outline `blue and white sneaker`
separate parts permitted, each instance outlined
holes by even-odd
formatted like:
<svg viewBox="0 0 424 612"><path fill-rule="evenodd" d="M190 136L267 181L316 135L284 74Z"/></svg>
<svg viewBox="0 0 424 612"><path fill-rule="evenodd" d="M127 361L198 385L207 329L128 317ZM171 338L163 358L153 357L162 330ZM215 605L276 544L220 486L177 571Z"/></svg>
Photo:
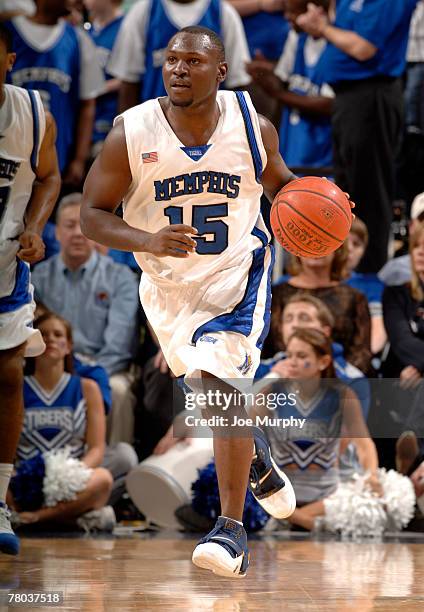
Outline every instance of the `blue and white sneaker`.
<svg viewBox="0 0 424 612"><path fill-rule="evenodd" d="M19 554L19 546L20 548L19 538L15 534L12 529L10 521L11 514L7 507L4 503L0 502L0 551L6 554L15 555Z"/></svg>
<svg viewBox="0 0 424 612"><path fill-rule="evenodd" d="M266 437L263 431L257 427L253 427L253 432L255 449L250 471L249 480L249 488L255 498L265 511L273 517L277 519L284 519L289 517L294 511L296 507L296 497L292 486L287 476L275 464L272 458L270 448Z"/></svg>
<svg viewBox="0 0 424 612"><path fill-rule="evenodd" d="M217 575L234 578L244 577L246 573L249 563L249 554L247 544L247 536L244 527L234 520L223 516L219 516L215 526L210 533L200 540L195 549L192 556L192 560L195 565L201 568L210 570Z"/></svg>

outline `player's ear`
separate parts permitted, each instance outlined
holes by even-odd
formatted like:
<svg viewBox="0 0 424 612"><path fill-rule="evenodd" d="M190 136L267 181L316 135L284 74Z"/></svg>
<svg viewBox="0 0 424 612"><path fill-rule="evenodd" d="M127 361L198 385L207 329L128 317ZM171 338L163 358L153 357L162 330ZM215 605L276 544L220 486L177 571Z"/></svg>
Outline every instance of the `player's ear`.
<svg viewBox="0 0 424 612"><path fill-rule="evenodd" d="M218 72L217 79L218 83L222 83L226 78L228 70L228 66L227 62L220 62L218 66Z"/></svg>
<svg viewBox="0 0 424 612"><path fill-rule="evenodd" d="M8 53L7 56L7 71L10 72L11 72L16 59L16 53Z"/></svg>

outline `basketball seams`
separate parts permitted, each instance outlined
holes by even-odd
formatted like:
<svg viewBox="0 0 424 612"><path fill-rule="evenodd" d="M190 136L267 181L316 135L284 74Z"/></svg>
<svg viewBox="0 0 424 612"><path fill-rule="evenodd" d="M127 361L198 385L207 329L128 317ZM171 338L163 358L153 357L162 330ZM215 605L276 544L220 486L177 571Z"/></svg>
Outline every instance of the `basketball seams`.
<svg viewBox="0 0 424 612"><path fill-rule="evenodd" d="M341 244L345 242L339 238L334 236L331 234L308 217L306 217L303 213L298 210L287 201L279 197L278 204L283 203L294 212L304 219L307 223L313 226L321 232L325 234L330 238Z"/></svg>
<svg viewBox="0 0 424 612"><path fill-rule="evenodd" d="M328 200L334 204L343 214L348 222L351 223L351 220L343 207L335 200L329 196L319 192L311 190L305 189L287 189L286 191L283 187L282 193L296 193L294 192L308 193L319 196Z"/></svg>
<svg viewBox="0 0 424 612"><path fill-rule="evenodd" d="M288 234L283 225L280 218L279 213L279 208L277 205L276 210L277 218L280 230L287 240L299 251L299 249L315 258L317 258L316 252L309 250L305 247L303 243L298 244L294 241L292 235ZM298 252L296 256L302 256Z"/></svg>

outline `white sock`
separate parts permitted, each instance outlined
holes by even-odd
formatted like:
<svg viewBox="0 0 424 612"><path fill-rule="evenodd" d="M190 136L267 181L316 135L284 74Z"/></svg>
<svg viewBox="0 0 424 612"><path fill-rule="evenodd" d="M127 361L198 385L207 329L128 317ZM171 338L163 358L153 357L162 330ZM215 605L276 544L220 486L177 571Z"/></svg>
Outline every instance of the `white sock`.
<svg viewBox="0 0 424 612"><path fill-rule="evenodd" d="M10 479L12 474L13 466L12 464L0 463L0 502L5 503L6 499L6 495L9 484Z"/></svg>
<svg viewBox="0 0 424 612"><path fill-rule="evenodd" d="M243 526L243 522L237 520L233 518L222 515L221 514L222 518L223 518L233 521L239 524L239 525Z"/></svg>

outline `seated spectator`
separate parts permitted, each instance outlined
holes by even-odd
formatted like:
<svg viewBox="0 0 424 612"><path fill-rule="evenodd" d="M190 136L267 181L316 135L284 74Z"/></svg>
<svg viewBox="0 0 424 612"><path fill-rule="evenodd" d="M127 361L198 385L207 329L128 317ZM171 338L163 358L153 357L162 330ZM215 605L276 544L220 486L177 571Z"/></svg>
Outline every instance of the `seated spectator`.
<svg viewBox="0 0 424 612"><path fill-rule="evenodd" d="M350 232L347 239L348 249L347 271L349 275L344 282L350 286L355 288L362 292L367 298L371 317L371 350L373 354L377 354L381 352L386 343L387 338L384 326L382 311L382 296L384 285L379 279L376 274L368 273L370 274L355 272L358 265L366 250L369 238L366 226L357 216L353 221Z"/></svg>
<svg viewBox="0 0 424 612"><path fill-rule="evenodd" d="M51 311L56 312L71 322L74 334L74 347L77 358L84 363L102 365L109 375L112 392L112 408L109 418L109 444L121 441L132 442L134 425L133 411L135 402L131 389L133 378L130 370L136 347L138 319L138 294L136 277L127 267L112 261L109 257L101 255L95 251L94 244L81 233L80 218L81 193L73 193L61 200L57 213L56 234L61 247L61 252L34 268L32 279L35 289L36 299Z"/></svg>
<svg viewBox="0 0 424 612"><path fill-rule="evenodd" d="M96 110L92 140L92 158L97 155L107 135L112 127L114 118L118 113L118 93L120 85L120 80L112 77L107 71L106 67L117 36L123 20L123 13L121 9L122 0L84 0L84 5L89 12L90 26L88 32L96 46L99 62L103 70L105 81L105 91L96 98Z"/></svg>
<svg viewBox="0 0 424 612"><path fill-rule="evenodd" d="M54 2L47 0L36 0L36 14L30 17L19 16L6 23L13 33L13 47L17 57L12 70L8 77L12 84L28 89L35 89L39 91L45 106L52 114L57 124L57 135L56 144L60 169L65 183L78 187L82 182L89 153L95 108L95 99L104 87L102 72L97 60L93 43L84 31L61 19L69 13L66 0L58 0Z"/></svg>
<svg viewBox="0 0 424 612"><path fill-rule="evenodd" d="M422 440L420 446L414 431L406 431L398 439L396 445L396 468L399 473L409 476L414 486L418 508L424 519L424 445Z"/></svg>
<svg viewBox="0 0 424 612"><path fill-rule="evenodd" d="M359 291L341 282L346 278L346 267L348 252L346 243L332 254L324 257L315 259L302 257L298 258L291 257L289 271L292 276L286 281L273 287L273 291L271 315L271 332L267 340L267 351L271 355L284 348L279 333L282 312L288 300L300 290L321 299L330 309L333 314L335 321L333 332L333 340L343 346L345 359L365 373L369 372L371 355L370 344L370 316L366 297Z"/></svg>
<svg viewBox="0 0 424 612"><path fill-rule="evenodd" d="M106 503L112 506L118 502L125 490L125 475L139 462L133 448L124 442L113 446L105 446L106 426L103 403L99 389L94 381L72 374L72 332L68 322L52 313L45 313L33 323L41 332L47 350L39 357L28 361L27 369L33 373L25 377L24 390L24 404L25 408L24 425L17 452L18 463L30 460L42 453L69 448L71 457L78 459L87 467L93 470L86 488L79 493L76 500L59 503L50 508L46 507L35 509L30 516L24 515L20 517L21 522L58 521L77 517L92 509L99 509ZM110 508L89 517L91 527L99 527L115 515Z"/></svg>
<svg viewBox="0 0 424 612"><path fill-rule="evenodd" d="M296 398L286 402L277 402L279 406L271 413L271 422L263 426L271 447L273 458L278 467L286 473L294 487L298 507L289 518L289 522L309 530L314 529L316 519L321 519L321 525L326 531L340 532L344 535L375 535L383 532L391 525L391 521L397 514L396 528L400 529L407 524L412 516L415 500L411 483L399 475L379 472L376 448L368 432L357 397L349 388L335 381L331 342L324 334L314 329L295 329L287 343L286 378L293 379L293 383L286 380L273 383L264 393L269 397L284 393L287 398ZM338 464L339 444L341 436L354 440L363 476L352 483L340 484ZM393 486L389 478L395 478L400 487L394 507L380 498ZM303 419L303 425L287 428L278 426L272 422L273 417ZM255 403L251 414L255 417L270 416L270 411L262 401ZM378 498L373 498L372 491Z"/></svg>
<svg viewBox="0 0 424 612"><path fill-rule="evenodd" d="M384 321L390 343L390 352L386 364L385 375L392 378L399 377L401 382L407 386L420 382L424 373L424 222L416 226L410 240L410 249L412 272L411 281L402 285L386 287L383 294L383 309Z"/></svg>
<svg viewBox="0 0 424 612"><path fill-rule="evenodd" d="M162 77L162 67L168 42L177 31L185 27L198 25L210 28L221 36L225 47L229 71L224 85L229 89L245 86L251 81L245 70L245 64L250 58L242 23L237 11L225 1L215 0L208 2L201 0L157 0L153 2L136 2L126 15L115 44L108 67L108 72L122 81L119 94L119 104L120 112L149 99L165 95Z"/></svg>
<svg viewBox="0 0 424 612"><path fill-rule="evenodd" d="M410 255L406 254L389 260L381 269L378 274L379 279L386 285L400 285L409 282L411 279L411 264ZM410 216L411 220L409 226L409 235L412 235L419 223L424 222L424 192L415 197L411 207Z"/></svg>
<svg viewBox="0 0 424 612"><path fill-rule="evenodd" d="M305 328L318 330L330 339L335 322L333 315L327 305L321 300L309 294L298 292L287 302L282 312L279 331L279 343L285 348L290 337L296 329ZM332 354L336 377L350 386L355 392L361 403L364 418L367 419L370 401L370 390L368 381L361 370L346 361L343 352L343 348L340 344L332 342ZM255 375L256 384L254 388L256 392L265 386L269 384L271 378L286 378L287 372L286 350L276 354L273 358L262 361Z"/></svg>
<svg viewBox="0 0 424 612"><path fill-rule="evenodd" d="M287 165L292 168L307 167L330 167L332 163L332 145L330 116L332 112L334 93L326 81L326 73L323 58L327 43L324 38L315 38L303 32L296 23L296 19L307 10L308 0L285 0L285 15L292 27L278 63L276 67L260 58L256 58L249 64L247 69L253 80L271 96L284 105L284 109L280 129L280 151ZM314 4L328 10L330 0L314 0Z"/></svg>

